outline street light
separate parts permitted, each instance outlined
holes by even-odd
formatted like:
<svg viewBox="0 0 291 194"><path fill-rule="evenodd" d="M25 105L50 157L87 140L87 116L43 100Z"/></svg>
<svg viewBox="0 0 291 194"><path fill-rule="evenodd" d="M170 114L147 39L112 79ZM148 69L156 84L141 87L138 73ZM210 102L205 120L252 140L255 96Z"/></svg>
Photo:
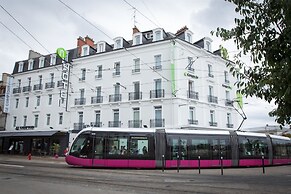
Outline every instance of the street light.
<svg viewBox="0 0 291 194"><path fill-rule="evenodd" d="M118 85L124 88L125 89L127 88L118 82L116 82L116 85Z"/></svg>

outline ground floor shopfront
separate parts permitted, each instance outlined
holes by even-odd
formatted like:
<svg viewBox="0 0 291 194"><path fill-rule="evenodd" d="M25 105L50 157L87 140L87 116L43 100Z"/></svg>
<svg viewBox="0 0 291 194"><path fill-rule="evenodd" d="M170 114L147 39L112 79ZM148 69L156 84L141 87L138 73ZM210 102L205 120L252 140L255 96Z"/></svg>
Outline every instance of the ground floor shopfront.
<svg viewBox="0 0 291 194"><path fill-rule="evenodd" d="M69 135L67 132L57 131L31 131L27 132L0 132L0 153L7 154L15 154L26 155L30 153L33 155L55 155L53 154L63 155L65 150L68 146Z"/></svg>

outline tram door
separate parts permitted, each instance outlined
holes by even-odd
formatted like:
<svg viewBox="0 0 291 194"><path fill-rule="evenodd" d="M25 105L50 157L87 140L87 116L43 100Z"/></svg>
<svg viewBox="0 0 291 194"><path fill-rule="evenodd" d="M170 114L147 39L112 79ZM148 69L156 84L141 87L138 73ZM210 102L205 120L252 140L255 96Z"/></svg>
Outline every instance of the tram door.
<svg viewBox="0 0 291 194"><path fill-rule="evenodd" d="M171 154L171 167L175 167L178 165L182 167L187 167L188 165L188 160L187 143L187 139L183 137L174 137L170 139Z"/></svg>
<svg viewBox="0 0 291 194"><path fill-rule="evenodd" d="M105 166L104 153L104 135L99 135L101 134L96 135L96 133L93 133L91 134L93 146L92 151L92 166Z"/></svg>

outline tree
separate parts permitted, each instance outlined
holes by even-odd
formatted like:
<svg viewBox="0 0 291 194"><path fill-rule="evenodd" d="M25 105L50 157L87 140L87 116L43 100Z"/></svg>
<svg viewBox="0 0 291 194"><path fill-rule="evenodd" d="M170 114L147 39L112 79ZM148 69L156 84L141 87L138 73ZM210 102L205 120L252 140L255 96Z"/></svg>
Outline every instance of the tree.
<svg viewBox="0 0 291 194"><path fill-rule="evenodd" d="M276 116L276 121L280 124L291 124L291 37L291 0L225 0L235 4L235 11L241 16L234 19L235 25L232 29L217 28L216 32L210 32L225 40L233 40L240 52L234 58L234 63L228 65L232 74L238 78L237 84L238 91L247 96L255 96L269 102L274 101L277 108L268 113L271 116ZM241 59L242 54L251 56L251 59L254 64L253 66L246 65Z"/></svg>

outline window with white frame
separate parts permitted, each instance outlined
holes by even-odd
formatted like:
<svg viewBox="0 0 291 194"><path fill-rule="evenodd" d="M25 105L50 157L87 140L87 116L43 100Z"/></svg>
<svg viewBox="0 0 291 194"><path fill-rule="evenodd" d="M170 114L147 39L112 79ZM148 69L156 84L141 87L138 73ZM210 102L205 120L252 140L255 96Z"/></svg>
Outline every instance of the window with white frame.
<svg viewBox="0 0 291 194"><path fill-rule="evenodd" d="M17 121L17 117L15 115L13 118L13 127L16 127Z"/></svg>
<svg viewBox="0 0 291 194"><path fill-rule="evenodd" d="M97 53L104 52L105 50L105 42L99 42L97 45Z"/></svg>
<svg viewBox="0 0 291 194"><path fill-rule="evenodd" d="M114 65L115 72L112 74L115 76L119 76L120 74L120 62L115 62Z"/></svg>
<svg viewBox="0 0 291 194"><path fill-rule="evenodd" d="M95 123L97 127L101 127L101 112L102 111L98 110L96 111L95 112Z"/></svg>
<svg viewBox="0 0 291 194"><path fill-rule="evenodd" d="M137 45L142 44L142 33L138 32L139 33L135 33L133 39L133 45Z"/></svg>
<svg viewBox="0 0 291 194"><path fill-rule="evenodd" d="M229 75L228 71L224 71L224 73L225 83L228 84L229 82Z"/></svg>
<svg viewBox="0 0 291 194"><path fill-rule="evenodd" d="M85 56L89 55L89 45L83 45L81 49L81 56Z"/></svg>
<svg viewBox="0 0 291 194"><path fill-rule="evenodd" d="M205 41L205 48L207 51L211 51L211 42L207 41Z"/></svg>
<svg viewBox="0 0 291 194"><path fill-rule="evenodd" d="M192 34L190 33L186 33L186 38L185 36L186 41L191 43L192 41Z"/></svg>
<svg viewBox="0 0 291 194"><path fill-rule="evenodd" d="M21 79L18 79L18 87L21 87Z"/></svg>
<svg viewBox="0 0 291 194"><path fill-rule="evenodd" d="M44 67L45 57L40 57L39 60L39 68L40 68Z"/></svg>
<svg viewBox="0 0 291 194"><path fill-rule="evenodd" d="M26 97L25 107L28 107L29 105L29 97Z"/></svg>
<svg viewBox="0 0 291 194"><path fill-rule="evenodd" d="M154 30L153 31L153 41L158 41L163 39L162 33L162 29L156 29Z"/></svg>
<svg viewBox="0 0 291 194"><path fill-rule="evenodd" d="M78 80L83 81L86 79L86 69L84 68L82 69L81 70L81 78Z"/></svg>
<svg viewBox="0 0 291 194"><path fill-rule="evenodd" d="M215 122L215 111L214 110L210 110L210 125L214 124Z"/></svg>
<svg viewBox="0 0 291 194"><path fill-rule="evenodd" d="M213 86L209 86L209 96L214 96L214 92L213 89L214 91Z"/></svg>
<svg viewBox="0 0 291 194"><path fill-rule="evenodd" d="M27 116L25 114L23 117L23 126L26 126L27 124Z"/></svg>
<svg viewBox="0 0 291 194"><path fill-rule="evenodd" d="M52 105L52 94L49 94L48 97L48 105Z"/></svg>
<svg viewBox="0 0 291 194"><path fill-rule="evenodd" d="M57 59L56 54L52 54L50 57L50 65L55 65L56 63L56 57Z"/></svg>
<svg viewBox="0 0 291 194"><path fill-rule="evenodd" d="M31 58L28 62L28 70L32 70L33 68L34 60L32 59Z"/></svg>
<svg viewBox="0 0 291 194"><path fill-rule="evenodd" d="M136 73L140 72L140 59L138 58L136 59L134 59L134 64L133 71L131 72Z"/></svg>
<svg viewBox="0 0 291 194"><path fill-rule="evenodd" d="M23 72L23 70L24 62L19 62L18 67L18 72Z"/></svg>
<svg viewBox="0 0 291 194"><path fill-rule="evenodd" d="M229 126L232 122L231 113L227 113L227 123Z"/></svg>
<svg viewBox="0 0 291 194"><path fill-rule="evenodd" d="M15 108L17 109L19 106L19 99L17 98L15 102Z"/></svg>
<svg viewBox="0 0 291 194"><path fill-rule="evenodd" d="M162 69L161 59L161 55L156 55L154 56L155 64L154 69L158 70L156 69Z"/></svg>
<svg viewBox="0 0 291 194"><path fill-rule="evenodd" d="M50 73L50 82L53 83L54 81L54 73Z"/></svg>
<svg viewBox="0 0 291 194"><path fill-rule="evenodd" d="M34 127L37 128L38 126L39 119L39 115L34 115L35 119L34 120Z"/></svg>
<svg viewBox="0 0 291 194"><path fill-rule="evenodd" d="M31 86L31 77L28 77L28 86Z"/></svg>
<svg viewBox="0 0 291 194"><path fill-rule="evenodd" d="M97 67L96 74L95 78L98 79L102 78L102 65L98 65Z"/></svg>
<svg viewBox="0 0 291 194"><path fill-rule="evenodd" d="M193 123L196 119L196 108L194 107L189 107L189 116L190 124L194 124Z"/></svg>
<svg viewBox="0 0 291 194"><path fill-rule="evenodd" d="M211 64L208 64L208 77L212 77L213 78L214 77L213 72L213 68Z"/></svg>
<svg viewBox="0 0 291 194"><path fill-rule="evenodd" d="M46 125L50 125L51 118L51 114L46 114L46 118L47 116L46 121Z"/></svg>
<svg viewBox="0 0 291 194"><path fill-rule="evenodd" d="M59 125L62 125L63 123L63 113L59 113Z"/></svg>
<svg viewBox="0 0 291 194"><path fill-rule="evenodd" d="M36 99L36 106L40 106L40 96L37 96Z"/></svg>
<svg viewBox="0 0 291 194"><path fill-rule="evenodd" d="M121 39L117 39L116 41L115 39L115 49L123 48L122 47L122 40Z"/></svg>

